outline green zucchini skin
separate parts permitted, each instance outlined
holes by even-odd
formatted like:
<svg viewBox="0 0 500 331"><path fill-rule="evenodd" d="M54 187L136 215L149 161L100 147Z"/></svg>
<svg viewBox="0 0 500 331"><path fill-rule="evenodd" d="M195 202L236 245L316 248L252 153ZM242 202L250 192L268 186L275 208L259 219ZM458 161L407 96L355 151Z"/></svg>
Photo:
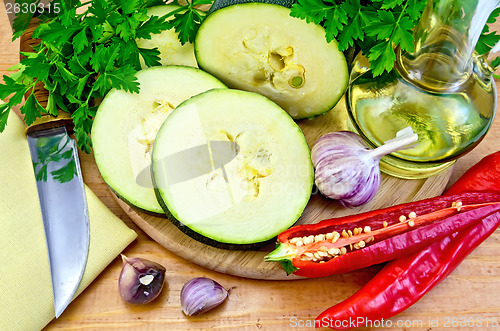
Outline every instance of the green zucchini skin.
<svg viewBox="0 0 500 331"><path fill-rule="evenodd" d="M155 175L155 158L153 155L152 177L155 196L158 203L163 210L168 220L173 224L182 232L193 239L206 245L220 249L233 250L258 250L264 247L272 244L276 242L276 236L268 237L261 241L255 242L238 243L238 241L220 241L206 236L195 229L193 229L183 223L182 218L178 216L176 210L170 210L168 204L168 200L164 200L165 198L160 190L161 176L157 178ZM205 95L215 95L216 93L224 95L225 90L230 91L229 89L216 89L204 92L196 96L181 103L177 108L181 108L184 104L188 104L192 103L194 98L201 98ZM314 173L311 167L310 177L308 180L308 186L304 188L309 194L307 200L309 200L314 180ZM302 133L296 123L287 115L285 111L281 109L283 116L282 118L297 128L297 131ZM250 92L238 91L232 90L235 92L258 96L259 99L264 99L278 108L272 101L260 95ZM293 222L288 225L288 227L292 226L300 217L307 202L301 208ZM310 159L310 152L308 149L307 158ZM303 142L307 147L305 137ZM182 109L176 109L178 113Z"/></svg>
<svg viewBox="0 0 500 331"><path fill-rule="evenodd" d="M245 3L256 2L274 4L283 6L289 8L291 8L293 4L297 3L297 0L216 0L211 7L208 13L209 14L219 9L232 5Z"/></svg>
<svg viewBox="0 0 500 331"><path fill-rule="evenodd" d="M112 128L115 134L112 143L126 139L136 125L140 125L139 118L135 123L132 115L143 111L144 117L149 114L148 105L153 103L154 99L149 102L142 102L143 108L134 108L128 103L118 103L118 107L113 103L129 97L134 94L112 90L100 104L92 128L92 138L94 153L94 157L102 178L119 199L125 202L136 210L158 217L165 218L163 210L156 200L153 190L141 187L136 183L132 185L122 183L135 182L137 178L126 176L116 176L117 166L109 167L108 164L115 164L115 160L127 160L119 163L119 166L130 163L131 158L126 150L116 148L111 152L105 147L110 145L109 137L114 135L108 131ZM224 84L214 77L196 68L184 66L171 65L169 66L160 66L144 69L137 74L142 89L140 93L145 93L152 88L158 88L158 93L167 90L173 95L164 98L176 100L181 97L180 101L171 101L176 104L183 100L208 89L219 88L226 88ZM183 85L189 85L192 89L190 93L183 92ZM132 173L133 169L129 166Z"/></svg>
<svg viewBox="0 0 500 331"><path fill-rule="evenodd" d="M261 94L269 98L286 110L294 120L310 119L324 114L333 109L341 99L348 85L348 68L344 54L338 50L337 41L326 42L322 26L310 24L290 16L290 10L282 6L265 1L254 1L242 0L243 3L229 6L206 18L198 32L195 41L195 55L201 69L214 75L231 88L249 91ZM260 29L254 24L269 25L269 34L274 36L285 35L291 31L296 31L289 39L283 38L274 42L274 46L262 46L257 43L249 49L245 44L246 32ZM277 52L283 59L289 56L275 50L281 44L282 49L289 45L293 50L293 54L284 69L277 70L270 61L263 59L267 47L269 52ZM286 73L289 67L291 72L302 67L305 78L304 84L295 90L280 82L280 79L288 79ZM255 78L260 71L264 72L264 79L252 81L252 73ZM250 39L263 40L262 45L268 36L264 33ZM274 77L277 72L279 76L277 88L274 88ZM291 24L296 30L280 28ZM253 58L247 54L258 54ZM234 29L226 32L220 32L228 29ZM217 34L221 34L221 38L217 38ZM255 17L249 21L248 17ZM223 57L225 62L219 61Z"/></svg>
<svg viewBox="0 0 500 331"><path fill-rule="evenodd" d="M162 217L165 218L165 217L181 231L188 236L197 241L212 247L221 249L230 250L257 250L269 244L276 242L276 237L266 241L262 242L255 243L249 244L241 244L225 243L214 240L208 237L202 235L186 226L172 215L162 198L157 187L155 182L155 189L154 189L158 202L163 209L165 213ZM153 179L154 182L154 176Z"/></svg>
<svg viewBox="0 0 500 331"><path fill-rule="evenodd" d="M159 213L141 208L135 205L130 201L125 198L125 197L121 195L111 187L112 186L107 185L109 189L116 197L124 202L130 207L135 210L152 216L162 218L166 218L166 215L163 213Z"/></svg>

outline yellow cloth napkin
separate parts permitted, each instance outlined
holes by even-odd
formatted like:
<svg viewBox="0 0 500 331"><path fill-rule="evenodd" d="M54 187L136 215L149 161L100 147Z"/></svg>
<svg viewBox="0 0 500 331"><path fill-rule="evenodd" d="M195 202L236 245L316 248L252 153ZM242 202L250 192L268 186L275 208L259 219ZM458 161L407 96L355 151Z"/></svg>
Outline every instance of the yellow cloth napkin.
<svg viewBox="0 0 500 331"><path fill-rule="evenodd" d="M49 266L42 220L33 169L23 123L15 114L10 114L5 132L0 133L0 330L40 330L54 318L53 300ZM137 237L136 233L130 229L104 205L92 191L86 187L86 193L89 212L90 234L89 254L85 272L77 293L81 293L114 258Z"/></svg>

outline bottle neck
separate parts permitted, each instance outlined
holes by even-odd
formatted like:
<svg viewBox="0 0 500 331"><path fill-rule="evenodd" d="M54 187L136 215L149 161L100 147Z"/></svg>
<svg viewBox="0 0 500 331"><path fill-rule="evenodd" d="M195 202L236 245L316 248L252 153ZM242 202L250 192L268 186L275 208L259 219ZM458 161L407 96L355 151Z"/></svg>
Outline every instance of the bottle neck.
<svg viewBox="0 0 500 331"><path fill-rule="evenodd" d="M415 46L414 51L401 53L398 60L398 65L405 76L413 82L435 90L453 90L467 80L472 72L473 64L472 58L475 46L490 14L499 4L500 0L429 0L419 23L414 31Z"/></svg>

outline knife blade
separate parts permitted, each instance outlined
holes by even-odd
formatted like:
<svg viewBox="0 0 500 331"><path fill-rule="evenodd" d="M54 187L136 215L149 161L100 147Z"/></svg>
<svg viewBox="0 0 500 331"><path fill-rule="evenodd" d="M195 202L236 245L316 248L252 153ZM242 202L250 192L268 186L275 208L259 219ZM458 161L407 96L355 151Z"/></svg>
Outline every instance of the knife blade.
<svg viewBox="0 0 500 331"><path fill-rule="evenodd" d="M59 116L44 115L27 129L27 138L32 159L43 222L48 255L53 295L55 317L58 318L70 303L76 292L84 273L88 257L89 243L89 226L88 211L82 175L75 141L68 136L66 125L73 123L68 113L61 112ZM38 43L31 38L36 25L36 21L32 21L21 38L21 52L33 52L31 46ZM47 103L47 90L37 86L35 90L35 96L39 103L45 107ZM14 12L9 12L9 19L12 25Z"/></svg>
<svg viewBox="0 0 500 331"><path fill-rule="evenodd" d="M89 238L89 228L87 204L77 151L76 142L68 136L65 126L33 132L27 135L30 152L32 158L44 228L52 283L55 315L57 319L69 304L76 292L84 272L88 256Z"/></svg>

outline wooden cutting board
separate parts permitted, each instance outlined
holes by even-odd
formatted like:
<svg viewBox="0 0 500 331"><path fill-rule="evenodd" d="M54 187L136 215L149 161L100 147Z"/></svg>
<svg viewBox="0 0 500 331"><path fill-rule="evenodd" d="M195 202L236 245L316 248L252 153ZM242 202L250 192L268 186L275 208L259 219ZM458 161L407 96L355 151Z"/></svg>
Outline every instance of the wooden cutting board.
<svg viewBox="0 0 500 331"><path fill-rule="evenodd" d="M264 256L274 248L273 244L269 245L258 251L232 251L215 248L196 241L182 232L167 219L153 216L142 212L131 207L114 195L118 203L132 220L136 224L152 238L170 251L194 263L222 273L248 278L261 279L289 280L299 278L295 276L287 276L280 264L264 262ZM309 202L297 224L316 223L324 219L357 213L440 195L443 191L451 175L451 168L429 179L409 180L399 179L383 174L380 188L375 198L366 205L350 209L344 207L336 201L327 199L317 192L313 192ZM347 129L347 112L343 98L333 110L312 120L303 120L298 123L303 131L310 148L318 138L329 132Z"/></svg>

